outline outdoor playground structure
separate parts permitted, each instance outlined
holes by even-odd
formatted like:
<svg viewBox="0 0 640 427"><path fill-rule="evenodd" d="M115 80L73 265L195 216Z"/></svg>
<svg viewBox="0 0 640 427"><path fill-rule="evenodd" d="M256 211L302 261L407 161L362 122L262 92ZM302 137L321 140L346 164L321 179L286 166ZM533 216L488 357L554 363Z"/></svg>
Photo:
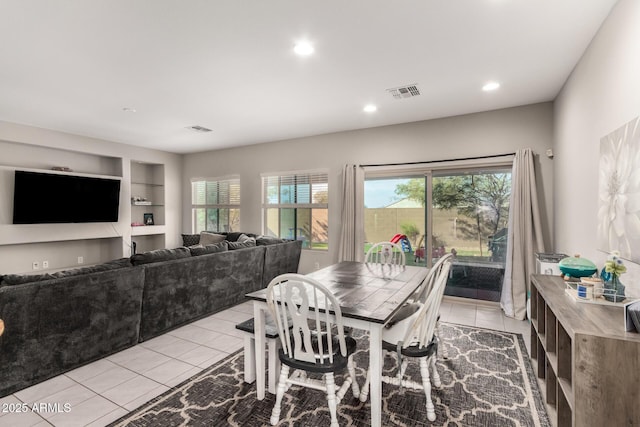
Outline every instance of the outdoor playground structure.
<svg viewBox="0 0 640 427"><path fill-rule="evenodd" d="M402 234L395 234L390 241L392 243L400 245L404 253L405 252L412 252L412 248L409 240L406 235Z"/></svg>

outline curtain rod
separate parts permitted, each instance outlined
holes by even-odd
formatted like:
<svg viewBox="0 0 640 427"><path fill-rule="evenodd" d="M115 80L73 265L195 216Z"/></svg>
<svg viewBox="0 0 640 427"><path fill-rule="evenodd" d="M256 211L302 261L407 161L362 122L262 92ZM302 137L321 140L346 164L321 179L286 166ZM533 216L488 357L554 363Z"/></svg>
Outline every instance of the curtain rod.
<svg viewBox="0 0 640 427"><path fill-rule="evenodd" d="M448 162L461 161L471 160L486 159L501 157L512 156L516 154L515 152L513 153L508 153L493 155L470 157L450 159L445 159L426 161L411 162L397 163L375 164L370 164L360 165L360 167L371 167L394 166L399 166L414 165L427 164Z"/></svg>

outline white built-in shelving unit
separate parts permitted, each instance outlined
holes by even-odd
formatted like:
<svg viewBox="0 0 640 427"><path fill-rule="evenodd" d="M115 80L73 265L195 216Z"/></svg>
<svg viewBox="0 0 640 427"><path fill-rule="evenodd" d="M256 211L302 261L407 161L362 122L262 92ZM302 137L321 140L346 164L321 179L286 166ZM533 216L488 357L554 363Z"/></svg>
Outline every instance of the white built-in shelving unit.
<svg viewBox="0 0 640 427"><path fill-rule="evenodd" d="M165 180L164 165L137 161L131 161L131 227L132 245L138 253L141 252L165 247ZM146 223L150 214L153 218L153 224Z"/></svg>

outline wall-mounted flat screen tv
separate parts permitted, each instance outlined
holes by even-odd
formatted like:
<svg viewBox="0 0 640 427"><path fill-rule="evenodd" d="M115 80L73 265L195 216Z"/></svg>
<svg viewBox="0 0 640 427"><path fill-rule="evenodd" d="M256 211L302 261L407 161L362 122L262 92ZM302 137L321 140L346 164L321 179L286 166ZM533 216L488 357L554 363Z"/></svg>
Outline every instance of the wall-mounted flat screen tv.
<svg viewBox="0 0 640 427"><path fill-rule="evenodd" d="M13 224L64 223L118 222L120 190L121 181L116 179L99 178L61 174L54 174L15 170L15 181L13 211Z"/></svg>

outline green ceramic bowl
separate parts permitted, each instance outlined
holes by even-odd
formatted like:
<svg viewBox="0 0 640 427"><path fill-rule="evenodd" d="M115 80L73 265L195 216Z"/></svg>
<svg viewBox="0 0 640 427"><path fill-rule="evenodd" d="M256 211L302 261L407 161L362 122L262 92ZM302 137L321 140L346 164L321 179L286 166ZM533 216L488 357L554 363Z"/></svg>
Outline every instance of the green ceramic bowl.
<svg viewBox="0 0 640 427"><path fill-rule="evenodd" d="M592 276L593 274L597 272L597 268L595 264L589 260L582 258L577 254L573 257L569 257L562 259L559 263L559 268L562 273L571 277L575 277L575 278Z"/></svg>

